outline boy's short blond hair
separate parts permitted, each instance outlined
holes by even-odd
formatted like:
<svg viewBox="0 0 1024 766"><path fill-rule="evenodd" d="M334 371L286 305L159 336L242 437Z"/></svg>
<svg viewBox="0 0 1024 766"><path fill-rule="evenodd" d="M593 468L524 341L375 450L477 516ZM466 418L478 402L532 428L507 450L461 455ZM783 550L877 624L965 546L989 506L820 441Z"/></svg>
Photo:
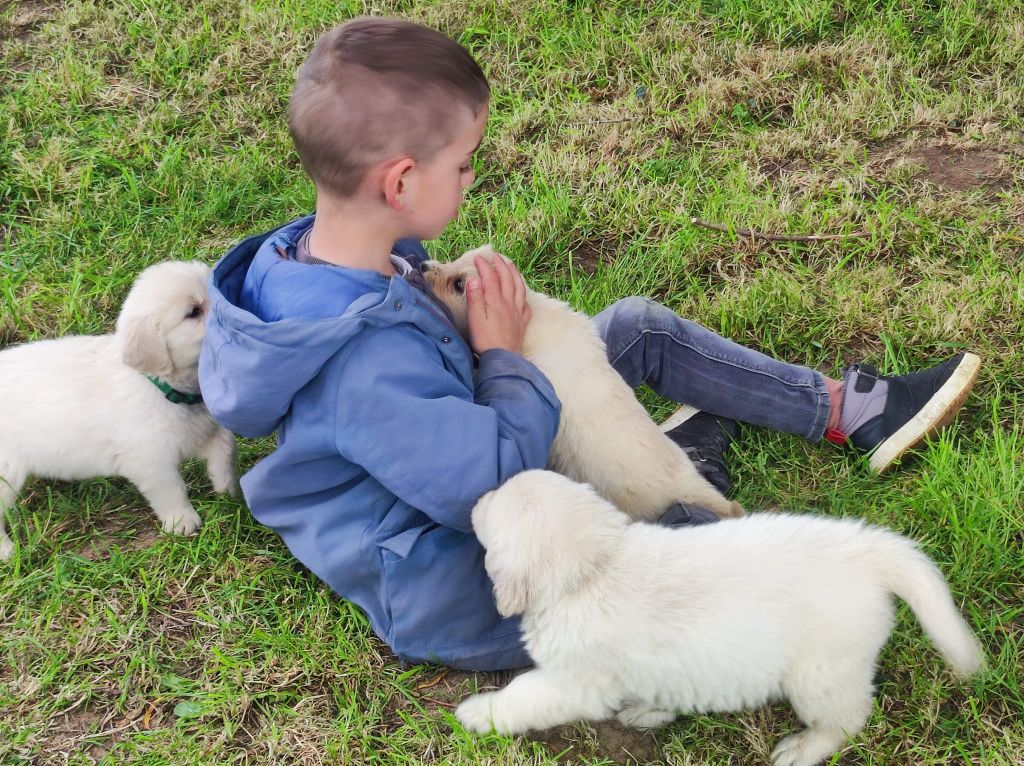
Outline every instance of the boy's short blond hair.
<svg viewBox="0 0 1024 766"><path fill-rule="evenodd" d="M489 87L483 71L465 48L441 33L417 24L393 18L357 18L335 27L320 38L299 71L288 109L289 129L305 171L319 188L345 198L355 193L371 166L392 156L407 155L418 161L427 161L452 140L461 115L460 104L468 107L476 118L489 99Z"/></svg>

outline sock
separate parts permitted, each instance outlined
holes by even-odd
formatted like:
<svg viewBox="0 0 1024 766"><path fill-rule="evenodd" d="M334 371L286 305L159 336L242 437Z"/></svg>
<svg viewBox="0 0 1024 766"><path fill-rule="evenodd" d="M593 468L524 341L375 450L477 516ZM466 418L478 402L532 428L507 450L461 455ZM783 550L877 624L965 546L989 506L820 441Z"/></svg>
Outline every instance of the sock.
<svg viewBox="0 0 1024 766"><path fill-rule="evenodd" d="M864 370L859 366L854 366L848 370L843 379L843 394L840 412L839 431L848 436L852 434L865 423L883 413L888 391L888 381Z"/></svg>

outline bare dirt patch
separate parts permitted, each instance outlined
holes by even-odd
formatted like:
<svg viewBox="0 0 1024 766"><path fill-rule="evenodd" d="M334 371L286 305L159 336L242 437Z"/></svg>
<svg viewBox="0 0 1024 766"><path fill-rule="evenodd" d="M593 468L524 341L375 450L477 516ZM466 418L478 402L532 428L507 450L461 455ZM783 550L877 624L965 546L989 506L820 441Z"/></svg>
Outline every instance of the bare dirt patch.
<svg viewBox="0 0 1024 766"><path fill-rule="evenodd" d="M568 725L533 734L532 738L543 744L564 763L569 764L585 762L589 763L599 759L606 759L623 766L648 763L660 760L663 753L656 737L652 732L626 728L614 720L594 723L584 727Z"/></svg>
<svg viewBox="0 0 1024 766"><path fill-rule="evenodd" d="M1008 161L1016 152L1011 150L982 147L964 147L938 143L909 148L888 140L869 152L868 165L884 173L897 166L909 164L915 169L911 177L949 191L962 192L982 191L990 194L1011 189L1013 178Z"/></svg>
<svg viewBox="0 0 1024 766"><path fill-rule="evenodd" d="M998 191L1009 189L1012 183L1012 177L1003 164L1004 155L1000 152L979 148L966 149L939 145L919 148L909 155L909 159L924 165L925 169L914 177L956 191L968 191L979 189Z"/></svg>
<svg viewBox="0 0 1024 766"><path fill-rule="evenodd" d="M585 240L576 245L572 252L572 263L588 274L593 274L601 265L608 266L614 264L618 251L623 245L617 237L609 235L603 237Z"/></svg>
<svg viewBox="0 0 1024 766"><path fill-rule="evenodd" d="M138 515L124 515L120 513L105 513L93 517L93 529L89 531L95 535L78 554L91 561L109 558L111 547L116 544L122 551L136 551L150 546L160 537L159 523L148 509L143 507L129 513Z"/></svg>
<svg viewBox="0 0 1024 766"><path fill-rule="evenodd" d="M758 172L768 183L775 183L785 176L808 171L812 165L805 158L795 156L767 157L758 164Z"/></svg>
<svg viewBox="0 0 1024 766"><path fill-rule="evenodd" d="M87 703L79 709L76 705L52 718L53 724L46 732L39 749L39 764L66 764L75 756L83 756L97 762L121 739L120 735L128 726L121 722L114 722L115 713L112 706L99 706Z"/></svg>
<svg viewBox="0 0 1024 766"><path fill-rule="evenodd" d="M896 174L900 179L923 182L944 192L961 193L980 192L987 197L1012 188L1014 181L1014 167L1024 155L1024 146L1011 145L1007 147L959 146L933 139L928 143L913 145L904 137L894 137L866 145L867 156L865 166L870 176L885 183L892 183ZM801 187L815 178L819 181L838 178L841 173L835 169L822 166L815 159L802 156L787 155L778 157L766 157L757 164L758 175L766 183L777 184L788 177Z"/></svg>
<svg viewBox="0 0 1024 766"><path fill-rule="evenodd" d="M0 38L6 37L18 40L24 40L30 37L39 26L54 17L59 9L59 3L42 0L15 0L12 13L4 28L0 28Z"/></svg>

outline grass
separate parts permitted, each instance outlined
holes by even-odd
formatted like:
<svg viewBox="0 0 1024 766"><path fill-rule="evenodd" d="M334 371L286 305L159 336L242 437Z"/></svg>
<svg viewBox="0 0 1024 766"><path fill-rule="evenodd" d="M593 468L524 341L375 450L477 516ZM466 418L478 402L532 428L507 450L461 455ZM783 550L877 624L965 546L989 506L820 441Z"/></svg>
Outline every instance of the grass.
<svg viewBox="0 0 1024 766"><path fill-rule="evenodd" d="M283 118L293 74L317 34L349 14L388 12L433 24L469 46L493 79L492 121L477 161L479 181L461 217L431 249L442 257L490 240L516 259L532 283L592 313L630 293L650 295L740 342L829 373L864 358L889 371L907 371L960 348L975 349L986 362L960 422L901 471L879 479L848 453L749 428L732 463L743 504L867 518L910 534L937 560L991 657L991 671L971 683L954 682L906 612L881 659L875 715L836 764L1018 764L1024 749L1021 687L1024 622L1022 352L1024 209L1024 11L1016 0L782 0L700 0L603 3L458 0L443 3L304 0L111 0L104 2L29 0L0 8L0 346L61 334L108 332L135 273L166 257L214 261L231 243L312 209L313 196L291 151ZM134 488L119 480L29 483L12 517L17 556L0 571L0 761L6 764L439 763L544 764L561 756L586 765L629 759L676 764L759 764L796 721L784 705L727 715L685 717L659 734L629 737L603 726L569 727L539 740L466 736L451 718L449 706L467 691L502 679L396 665L357 609L333 596L292 560L277 538L253 522L242 504L213 496L198 465L185 468L205 527L196 539L162 536ZM797 234L870 231L870 237L823 244L749 243L688 225L691 215L726 225ZM265 440L240 442L244 468L272 448ZM646 391L641 398L657 416L671 408Z"/></svg>

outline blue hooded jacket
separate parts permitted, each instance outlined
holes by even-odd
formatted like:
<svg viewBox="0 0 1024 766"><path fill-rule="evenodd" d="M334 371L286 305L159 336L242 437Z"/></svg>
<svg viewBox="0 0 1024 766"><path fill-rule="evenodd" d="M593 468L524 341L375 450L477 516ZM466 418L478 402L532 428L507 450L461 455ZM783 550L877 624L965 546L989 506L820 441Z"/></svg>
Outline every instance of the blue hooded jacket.
<svg viewBox="0 0 1024 766"><path fill-rule="evenodd" d="M294 555L337 593L361 607L374 630L403 660L436 662L473 670L515 668L531 664L520 640L519 622L497 614L482 550L471 529L470 513L477 499L519 471L544 467L558 426L560 406L550 382L522 356L498 349L482 353L475 370L471 350L430 297L399 276L388 277L373 271L295 262L295 242L313 224L312 215L238 244L215 265L210 288L211 309L199 369L203 400L219 422L244 437L278 434L278 447L242 477L243 494L256 519L278 532ZM401 240L393 251L417 268L427 255L418 241Z"/></svg>

